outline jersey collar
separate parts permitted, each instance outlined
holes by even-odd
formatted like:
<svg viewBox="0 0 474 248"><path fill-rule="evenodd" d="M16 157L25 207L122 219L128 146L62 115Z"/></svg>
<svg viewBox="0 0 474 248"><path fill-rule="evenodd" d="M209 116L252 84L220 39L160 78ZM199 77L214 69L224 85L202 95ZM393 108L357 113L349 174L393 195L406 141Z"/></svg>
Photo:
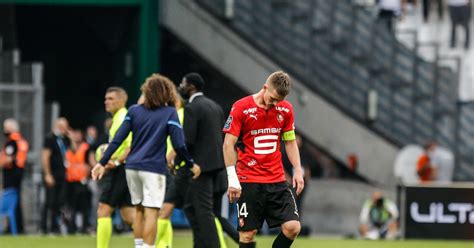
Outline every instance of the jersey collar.
<svg viewBox="0 0 474 248"><path fill-rule="evenodd" d="M115 117L120 115L124 113L126 114L127 112L127 108L125 107L123 107L117 111L113 116L112 119L116 118Z"/></svg>

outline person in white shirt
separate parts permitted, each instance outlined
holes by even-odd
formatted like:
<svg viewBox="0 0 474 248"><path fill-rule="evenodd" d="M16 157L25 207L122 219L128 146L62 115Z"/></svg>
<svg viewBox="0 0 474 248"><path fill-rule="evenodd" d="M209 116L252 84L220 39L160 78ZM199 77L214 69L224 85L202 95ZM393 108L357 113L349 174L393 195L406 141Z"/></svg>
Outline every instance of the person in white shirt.
<svg viewBox="0 0 474 248"><path fill-rule="evenodd" d="M387 27L388 30L392 32L394 31L394 20L398 17L402 15L404 8L405 4L405 0L378 0L377 5L379 9L378 17L378 21L384 23Z"/></svg>

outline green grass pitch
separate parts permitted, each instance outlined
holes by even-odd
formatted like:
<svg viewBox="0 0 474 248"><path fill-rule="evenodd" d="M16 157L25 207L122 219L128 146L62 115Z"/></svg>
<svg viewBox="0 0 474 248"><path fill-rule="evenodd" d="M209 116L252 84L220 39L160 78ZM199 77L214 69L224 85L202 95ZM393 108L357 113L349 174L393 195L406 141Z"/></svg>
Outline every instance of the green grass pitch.
<svg viewBox="0 0 474 248"><path fill-rule="evenodd" d="M364 248L474 248L474 242L460 241L434 241L420 240L398 241L374 241L352 240L320 239L302 238L298 238L292 247L297 248ZM50 236L22 236L16 237L0 236L0 248L21 248L25 247L46 248L51 248L55 247L62 248L66 247L70 248L95 247L95 238L91 236L60 236L56 237ZM132 236L113 236L110 245L111 248L134 248ZM192 247L192 241L191 234L187 233L175 233L174 248L181 248ZM259 236L257 240L257 247L262 248L270 247L273 241L273 237L267 236ZM228 239L228 248L237 248L238 246Z"/></svg>

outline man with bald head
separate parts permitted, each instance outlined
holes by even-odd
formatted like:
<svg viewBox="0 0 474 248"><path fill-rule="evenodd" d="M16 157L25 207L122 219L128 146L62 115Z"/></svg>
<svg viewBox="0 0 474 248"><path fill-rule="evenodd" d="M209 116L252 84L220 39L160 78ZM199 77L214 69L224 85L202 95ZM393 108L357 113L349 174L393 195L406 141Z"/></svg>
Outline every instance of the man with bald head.
<svg viewBox="0 0 474 248"><path fill-rule="evenodd" d="M44 234L51 233L60 233L58 219L60 215L59 209L63 206L65 198L66 178L66 172L65 155L70 145L70 141L68 137L68 133L70 128L68 120L63 117L56 119L52 132L46 137L42 153L42 159L43 177L45 185L46 197L42 212L41 230Z"/></svg>
<svg viewBox="0 0 474 248"><path fill-rule="evenodd" d="M16 209L16 216L18 231L22 231L23 227L22 223L21 206L21 202L20 198L21 192L21 184L29 146L26 140L25 141L20 133L19 124L15 119L5 119L3 126L3 130L6 140L0 152L0 168L2 168L3 174L3 190L13 190L17 192L19 197Z"/></svg>

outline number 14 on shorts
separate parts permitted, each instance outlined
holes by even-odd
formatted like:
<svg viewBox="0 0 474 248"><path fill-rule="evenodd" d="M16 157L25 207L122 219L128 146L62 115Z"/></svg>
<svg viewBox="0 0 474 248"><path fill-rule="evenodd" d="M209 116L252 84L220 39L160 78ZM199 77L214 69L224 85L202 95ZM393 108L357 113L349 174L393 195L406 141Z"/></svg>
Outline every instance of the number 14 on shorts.
<svg viewBox="0 0 474 248"><path fill-rule="evenodd" d="M239 226L242 227L246 224L245 223L244 219L246 219L248 215L246 204L247 203L243 203L240 207L238 203L237 204Z"/></svg>
<svg viewBox="0 0 474 248"><path fill-rule="evenodd" d="M239 219L240 217L247 218L248 214L247 210L246 203L243 203L242 206L238 206L240 205L237 202L238 215Z"/></svg>

